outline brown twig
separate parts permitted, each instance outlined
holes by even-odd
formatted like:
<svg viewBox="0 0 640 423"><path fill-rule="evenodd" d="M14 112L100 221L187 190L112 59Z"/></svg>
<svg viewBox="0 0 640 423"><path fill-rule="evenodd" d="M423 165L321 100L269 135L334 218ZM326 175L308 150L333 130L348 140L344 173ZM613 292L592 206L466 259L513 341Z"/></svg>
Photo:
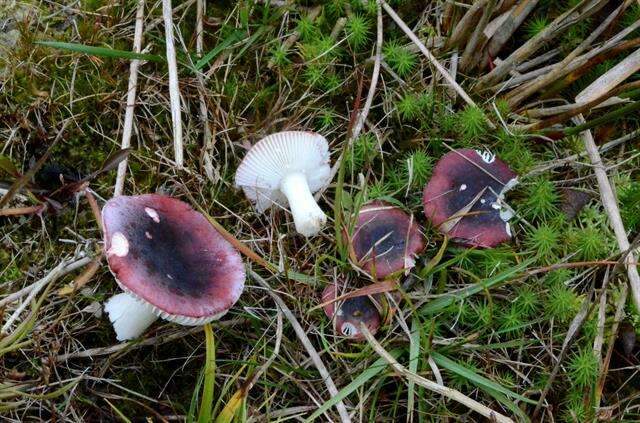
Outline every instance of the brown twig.
<svg viewBox="0 0 640 423"><path fill-rule="evenodd" d="M486 40L484 33L483 33L493 13L496 6L497 0L489 0L483 8L483 13L470 38L466 45L460 61L460 68L462 72L472 69L478 63L474 63L474 60L477 56L477 51L483 44Z"/></svg>
<svg viewBox="0 0 640 423"><path fill-rule="evenodd" d="M585 19L597 11L592 8L584 12L581 9L589 0L583 0L578 4L565 12L558 17L541 31L521 46L504 60L489 73L481 77L476 85L476 89L480 90L496 83L502 79L518 64L534 53L549 41L558 35L563 29L584 19ZM608 2L600 0L597 4L602 7Z"/></svg>
<svg viewBox="0 0 640 423"><path fill-rule="evenodd" d="M640 69L640 48L602 75L591 84L579 93L576 97L576 102L580 103L585 102L589 102L601 97L614 90L616 86L635 73Z"/></svg>
<svg viewBox="0 0 640 423"><path fill-rule="evenodd" d="M625 9L625 3L616 9L583 41L560 62L553 67L553 69L520 89L517 89L506 97L510 106L514 108L531 95L565 75L567 72L567 66L592 44L616 19Z"/></svg>
<svg viewBox="0 0 640 423"><path fill-rule="evenodd" d="M489 41L485 50L485 54L492 58L495 58L515 32L522 24L529 15L535 8L539 1L540 0L523 0L513 7L509 14L502 24L496 30L494 34Z"/></svg>
<svg viewBox="0 0 640 423"><path fill-rule="evenodd" d="M571 108L563 113L557 114L551 118L522 127L527 131L534 131L546 128L566 121L578 115L586 112L596 107L610 98L627 91L640 87L640 81L635 81L611 90L605 93L600 97L592 100L587 103L577 103L566 106L562 106ZM539 110L538 113L542 113ZM524 113L526 116L527 112Z"/></svg>
<svg viewBox="0 0 640 423"><path fill-rule="evenodd" d="M36 206L21 207L13 208L9 208L0 210L0 216L17 216L30 214L39 213L46 209L46 205L34 205Z"/></svg>
<svg viewBox="0 0 640 423"><path fill-rule="evenodd" d="M447 41L444 49L451 49L462 44L462 43L469 35L480 18L483 9L489 0L481 0L473 3L460 20L453 30L451 36Z"/></svg>

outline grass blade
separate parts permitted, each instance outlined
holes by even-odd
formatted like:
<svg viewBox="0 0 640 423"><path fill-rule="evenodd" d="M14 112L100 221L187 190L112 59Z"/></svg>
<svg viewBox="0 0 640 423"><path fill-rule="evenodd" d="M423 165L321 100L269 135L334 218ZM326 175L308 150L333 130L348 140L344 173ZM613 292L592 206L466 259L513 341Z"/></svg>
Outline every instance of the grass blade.
<svg viewBox="0 0 640 423"><path fill-rule="evenodd" d="M445 356L434 351L431 351L431 356L438 365L465 378L480 388L487 388L501 393L509 397L514 398L527 403L535 405L537 402L513 392L499 384L487 378L476 373L472 370L466 367L461 365Z"/></svg>
<svg viewBox="0 0 640 423"><path fill-rule="evenodd" d="M195 420L195 416L197 407L197 403L198 399L204 379L204 370L199 373L195 388L192 395L188 412L186 418L186 423L193 423Z"/></svg>
<svg viewBox="0 0 640 423"><path fill-rule="evenodd" d="M418 372L420 346L420 342L422 337L421 324L417 316L413 315L412 322L409 355L409 370L414 373ZM408 383L407 393L408 397L407 402L407 409L408 421L412 422L414 414L415 390L415 382L411 379Z"/></svg>
<svg viewBox="0 0 640 423"><path fill-rule="evenodd" d="M17 397L24 397L36 400L47 400L55 398L67 392L71 389L77 385L81 378L79 377L66 384L60 388L52 392L44 394L33 394L10 388L6 389L2 389L3 393L6 392L13 394Z"/></svg>
<svg viewBox="0 0 640 423"><path fill-rule="evenodd" d="M198 419L198 423L209 423L211 420L215 379L215 342L210 322L204 325L206 349L206 353L204 373L204 383L200 409Z"/></svg>
<svg viewBox="0 0 640 423"><path fill-rule="evenodd" d="M4 171L6 173L11 176L18 176L19 173L10 158L4 155L0 155L0 170Z"/></svg>
<svg viewBox="0 0 640 423"><path fill-rule="evenodd" d="M238 409L242 404L245 398L245 390L241 389L234 393L234 394L217 417L214 423L230 423L237 412Z"/></svg>
<svg viewBox="0 0 640 423"><path fill-rule="evenodd" d="M110 58L133 60L137 59L156 62L163 62L166 60L162 57L157 55L138 53L134 52L94 46L89 46L77 43L60 42L54 41L37 41L36 44L54 48L57 49L83 53L89 55Z"/></svg>
<svg viewBox="0 0 640 423"><path fill-rule="evenodd" d="M196 62L195 66L196 70L200 70L216 57L224 50L233 44L245 38L247 34L245 30L236 30L229 36L216 46L199 60Z"/></svg>
<svg viewBox="0 0 640 423"><path fill-rule="evenodd" d="M127 423L131 423L131 420L121 411L118 408L105 398L104 399L118 416L123 422Z"/></svg>
<svg viewBox="0 0 640 423"><path fill-rule="evenodd" d="M337 395L334 396L329 400L323 404L310 416L304 422L308 423L313 421L324 413L338 402L350 395L353 392L374 377L388 366L384 358L378 358L368 369L364 371L350 383L339 391ZM389 352L390 355L397 359L403 351L400 349L396 349Z"/></svg>
<svg viewBox="0 0 640 423"><path fill-rule="evenodd" d="M474 284L454 294L441 297L434 300L422 307L420 313L423 315L435 313L442 310L447 307L455 301L463 299L487 289L492 288L506 281L515 275L525 270L528 266L534 262L534 259L528 259L518 265L484 281Z"/></svg>

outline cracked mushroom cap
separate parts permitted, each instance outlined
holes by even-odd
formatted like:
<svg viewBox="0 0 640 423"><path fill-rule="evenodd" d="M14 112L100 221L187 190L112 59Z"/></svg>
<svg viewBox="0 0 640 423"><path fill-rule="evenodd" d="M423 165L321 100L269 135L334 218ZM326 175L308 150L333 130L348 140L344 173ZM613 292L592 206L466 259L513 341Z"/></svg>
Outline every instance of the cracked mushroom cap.
<svg viewBox="0 0 640 423"><path fill-rule="evenodd" d="M281 188L281 183L284 177L295 172L299 172L305 175L310 193L315 193L330 180L329 151L328 142L322 135L307 131L286 131L272 134L260 140L250 149L238 167L235 177L235 185L242 188L246 195L255 205L257 211L261 213L275 204L285 206L289 203Z"/></svg>
<svg viewBox="0 0 640 423"><path fill-rule="evenodd" d="M398 271L411 269L415 264L415 256L425 248L424 238L419 226L412 217L399 208L383 201L374 201L361 206L351 239L351 246L355 259L366 272L372 275L375 267L375 278L382 279Z"/></svg>
<svg viewBox="0 0 640 423"><path fill-rule="evenodd" d="M365 295L346 299L342 301L331 302L323 307L325 313L333 322L334 329L338 334L349 338L356 341L360 341L365 339L360 330L360 323L364 323L371 333L375 335L381 324L381 319L379 311L369 297ZM330 284L324 290L322 296L322 302L325 303L334 300L337 296L337 288L335 284ZM338 312L334 311L338 305Z"/></svg>
<svg viewBox="0 0 640 423"><path fill-rule="evenodd" d="M185 325L199 325L219 318L231 308L239 298L244 288L245 274L243 263L239 254L214 228L203 215L195 211L187 204L174 198L153 194L135 196L119 196L108 201L102 211L105 249L109 267L122 289L144 303L148 304L159 317Z"/></svg>
<svg viewBox="0 0 640 423"><path fill-rule="evenodd" d="M449 152L441 158L435 167L432 177L424 189L423 203L425 215L439 230L458 242L468 246L490 248L507 241L512 237L508 221L513 215L504 205L504 193L517 184L517 175L503 162L490 153L469 149L461 149Z"/></svg>

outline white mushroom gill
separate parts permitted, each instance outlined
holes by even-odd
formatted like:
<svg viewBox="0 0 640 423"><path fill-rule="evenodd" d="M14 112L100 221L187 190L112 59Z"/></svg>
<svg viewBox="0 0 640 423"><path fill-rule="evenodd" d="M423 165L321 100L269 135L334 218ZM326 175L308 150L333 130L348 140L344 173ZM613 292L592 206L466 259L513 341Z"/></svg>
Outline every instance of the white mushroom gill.
<svg viewBox="0 0 640 423"><path fill-rule="evenodd" d="M327 218L316 202L312 195L305 175L300 172L293 172L288 174L282 179L280 188L282 192L287 198L294 221L296 231L305 236L312 236L318 233L322 228L326 222Z"/></svg>
<svg viewBox="0 0 640 423"><path fill-rule="evenodd" d="M122 341L135 339L142 335L145 331L158 317L153 311L152 307L138 300L128 293L120 293L110 298L105 305L104 309L107 313L116 333L117 340Z"/></svg>
<svg viewBox="0 0 640 423"><path fill-rule="evenodd" d="M329 165L329 148L327 140L319 134L301 131L286 131L272 134L262 139L251 148L237 169L235 180L236 186L242 187L246 195L255 205L257 211L261 213L273 205L290 208L297 232L307 237L315 235L320 231L326 222L327 218L312 196L331 180L331 169Z"/></svg>

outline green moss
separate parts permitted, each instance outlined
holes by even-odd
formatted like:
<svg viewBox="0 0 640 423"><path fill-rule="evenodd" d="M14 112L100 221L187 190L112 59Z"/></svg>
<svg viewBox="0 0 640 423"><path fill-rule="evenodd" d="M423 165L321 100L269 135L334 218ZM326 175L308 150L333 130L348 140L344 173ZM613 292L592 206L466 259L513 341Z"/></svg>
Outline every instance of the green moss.
<svg viewBox="0 0 640 423"><path fill-rule="evenodd" d="M410 92L404 94L400 101L397 103L396 107L398 114L401 118L401 119L410 121L415 119L420 116L421 109L421 105L418 96Z"/></svg>
<svg viewBox="0 0 640 423"><path fill-rule="evenodd" d="M476 106L467 105L462 111L457 114L457 124L456 128L458 133L464 138L468 140L474 140L484 135L488 128L487 123L487 119L482 109Z"/></svg>
<svg viewBox="0 0 640 423"><path fill-rule="evenodd" d="M582 260L589 261L604 259L610 254L610 247L607 238L607 232L594 226L588 226L582 229L578 228L574 229L569 233L568 238L571 248L571 250L577 252L577 257Z"/></svg>
<svg viewBox="0 0 640 423"><path fill-rule="evenodd" d="M526 35L528 38L532 38L542 32L549 24L549 19L545 16L539 16L532 19L525 25Z"/></svg>
<svg viewBox="0 0 640 423"><path fill-rule="evenodd" d="M549 290L545 304L545 309L549 317L552 317L556 319L561 323L567 323L574 317L578 310L580 305L579 297L569 288L563 285L556 285Z"/></svg>
<svg viewBox="0 0 640 423"><path fill-rule="evenodd" d="M387 42L383 48L383 52L385 60L400 77L405 77L409 75L417 64L417 59L416 55L398 42L394 40L394 41Z"/></svg>
<svg viewBox="0 0 640 423"><path fill-rule="evenodd" d="M371 28L372 26L371 21L365 16L357 14L352 14L347 20L345 27L345 31L349 43L353 48L355 50L361 50L370 41L372 32Z"/></svg>
<svg viewBox="0 0 640 423"><path fill-rule="evenodd" d="M558 194L552 182L545 178L539 178L527 187L524 205L524 213L528 218L543 221L552 217L558 213L557 205L560 199Z"/></svg>
<svg viewBox="0 0 640 423"><path fill-rule="evenodd" d="M554 226L546 224L540 224L539 226L528 231L525 244L530 251L537 256L540 261L547 264L551 263L557 260L557 252L561 245L561 232Z"/></svg>
<svg viewBox="0 0 640 423"><path fill-rule="evenodd" d="M378 156L377 141L374 134L367 133L358 137L353 144L353 148L352 151L348 152L346 165L349 172L360 171L365 165L369 163Z"/></svg>

